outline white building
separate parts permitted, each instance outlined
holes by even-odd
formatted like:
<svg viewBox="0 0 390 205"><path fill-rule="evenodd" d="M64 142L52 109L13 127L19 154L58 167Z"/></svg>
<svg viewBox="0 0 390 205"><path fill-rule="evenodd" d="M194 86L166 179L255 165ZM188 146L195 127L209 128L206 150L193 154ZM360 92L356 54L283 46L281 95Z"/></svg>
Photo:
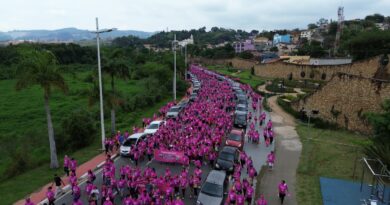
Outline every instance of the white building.
<svg viewBox="0 0 390 205"><path fill-rule="evenodd" d="M309 41L310 41L312 36L314 32L311 30L305 30L301 32L300 37L301 38L305 38Z"/></svg>
<svg viewBox="0 0 390 205"><path fill-rule="evenodd" d="M181 41L178 42L179 45L183 47L189 44L194 44L193 36L192 33L189 39L185 39Z"/></svg>

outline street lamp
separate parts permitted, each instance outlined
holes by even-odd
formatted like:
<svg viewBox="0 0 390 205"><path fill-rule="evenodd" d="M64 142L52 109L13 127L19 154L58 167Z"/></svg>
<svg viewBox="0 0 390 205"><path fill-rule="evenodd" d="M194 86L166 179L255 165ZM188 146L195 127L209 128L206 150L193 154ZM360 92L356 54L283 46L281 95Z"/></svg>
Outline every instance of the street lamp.
<svg viewBox="0 0 390 205"><path fill-rule="evenodd" d="M99 30L98 19L97 17L96 19L96 31L91 32L94 33L96 33L97 49L98 67L99 86L100 100L100 109L101 127L102 146L103 151L105 148L104 144L105 138L104 117L103 102L103 93L102 84L101 69L100 50L100 35L98 34L110 32L116 30L115 28Z"/></svg>
<svg viewBox="0 0 390 205"><path fill-rule="evenodd" d="M176 100L176 45L178 42L176 39L176 34L174 34L174 41L172 43L172 48L174 52L174 68L173 83L173 98L175 102Z"/></svg>

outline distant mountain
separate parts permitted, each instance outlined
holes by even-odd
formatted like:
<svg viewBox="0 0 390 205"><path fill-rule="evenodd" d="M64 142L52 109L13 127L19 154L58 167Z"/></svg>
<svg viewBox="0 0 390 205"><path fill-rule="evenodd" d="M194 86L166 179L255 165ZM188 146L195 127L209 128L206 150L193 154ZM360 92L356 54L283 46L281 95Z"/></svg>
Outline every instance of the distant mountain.
<svg viewBox="0 0 390 205"><path fill-rule="evenodd" d="M37 41L73 41L90 40L95 38L95 34L87 30L83 30L75 28L62 28L64 29L52 30L17 30L5 32L0 32L0 41L19 40L23 40L30 41L28 40ZM153 32L148 32L132 30L118 30L107 33L103 33L100 38L107 39L112 39L118 37L127 36L131 35L136 36L140 38L147 38L154 34Z"/></svg>

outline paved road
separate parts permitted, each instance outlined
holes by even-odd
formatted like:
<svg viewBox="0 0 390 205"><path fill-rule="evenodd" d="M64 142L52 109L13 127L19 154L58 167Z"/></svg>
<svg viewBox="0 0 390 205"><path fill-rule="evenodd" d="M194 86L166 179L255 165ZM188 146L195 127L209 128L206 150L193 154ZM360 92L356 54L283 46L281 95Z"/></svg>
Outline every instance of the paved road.
<svg viewBox="0 0 390 205"><path fill-rule="evenodd" d="M267 154L275 147L272 145L268 147L265 146L264 139L260 136L261 144L253 144L246 141L244 147L245 152L252 157L254 166L258 172L264 163L265 164ZM177 174L181 172L182 166L178 165L161 163L153 160L151 161L144 160L138 164L138 167L145 168L149 166L156 169L158 175L162 175L166 168L170 168L173 174ZM117 169L117 178L119 178L119 167L129 164L134 165L129 158L118 157L113 160ZM72 204L72 196L70 192L68 192L62 196L57 198L56 204L60 205L65 204L67 205ZM212 169L210 165L203 165L202 168L203 173L202 180L205 180L208 174ZM189 197L189 192L187 189L185 200L185 204L190 204L188 205L196 204L196 199ZM99 169L96 174L96 179L95 183L99 188L102 183L102 173ZM85 193L82 193L82 201L87 205L87 198ZM79 183L82 191L84 191L86 183L84 179L84 182ZM115 204L121 204L121 200L118 195L115 199ZM261 134L263 130L263 126L261 128L257 122L256 128ZM189 173L192 173L194 167L191 163ZM243 170L242 177L247 177L247 172ZM256 113L257 118L259 115L259 109ZM251 106L250 106L249 111L253 113ZM269 117L268 112L266 122L268 121ZM251 101L250 99L249 105L251 105ZM248 122L248 126L251 124Z"/></svg>

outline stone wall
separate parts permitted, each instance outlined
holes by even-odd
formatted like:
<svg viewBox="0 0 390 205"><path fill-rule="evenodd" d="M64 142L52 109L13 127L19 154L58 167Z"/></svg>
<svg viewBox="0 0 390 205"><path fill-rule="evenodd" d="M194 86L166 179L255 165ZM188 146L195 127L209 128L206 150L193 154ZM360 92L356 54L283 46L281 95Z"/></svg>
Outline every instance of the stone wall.
<svg viewBox="0 0 390 205"><path fill-rule="evenodd" d="M190 61L192 63L199 63L203 65L222 65L231 66L235 68L242 69L249 69L253 67L257 64L257 61L252 60L248 60L239 58L227 59L211 59L200 57L193 57L195 58L191 58Z"/></svg>
<svg viewBox="0 0 390 205"><path fill-rule="evenodd" d="M360 76L341 73L338 73L332 77L330 81L324 86L317 91L303 99L292 103L293 108L299 112L302 108L309 109L319 110L318 117L326 121L334 123L349 130L357 131L365 133L368 133L372 130L368 123L363 119L363 113L368 112L382 112L381 104L386 99L390 99L390 81L374 80L369 78L365 78ZM365 74L369 74L368 70Z"/></svg>
<svg viewBox="0 0 390 205"><path fill-rule="evenodd" d="M232 59L212 59L200 57L192 57L194 58L190 58L189 62L192 63L201 64L206 66L209 65L225 65L227 66L231 64Z"/></svg>
<svg viewBox="0 0 390 205"><path fill-rule="evenodd" d="M340 73L346 73L360 76L368 78L372 78L378 69L379 65L379 61L380 57L376 57L365 61L357 62L349 65L329 66L303 65L289 64L290 63L279 62L267 64L260 64L255 66L255 74L259 76L274 78L287 78L291 74L293 79L305 79L322 80L329 81L334 74ZM390 73L389 69L387 72Z"/></svg>
<svg viewBox="0 0 390 205"><path fill-rule="evenodd" d="M258 62L253 60L249 60L238 58L233 58L231 61L232 67L240 69L250 69L255 66Z"/></svg>

